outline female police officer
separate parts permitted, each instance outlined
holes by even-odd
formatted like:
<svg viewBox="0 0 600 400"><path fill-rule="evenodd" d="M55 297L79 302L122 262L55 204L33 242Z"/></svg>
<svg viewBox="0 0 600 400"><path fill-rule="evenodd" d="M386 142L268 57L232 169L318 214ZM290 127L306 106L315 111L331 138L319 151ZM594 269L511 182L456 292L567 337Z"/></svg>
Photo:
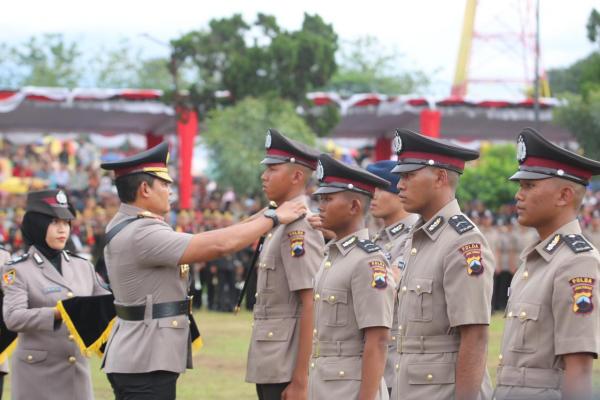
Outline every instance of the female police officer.
<svg viewBox="0 0 600 400"><path fill-rule="evenodd" d="M81 354L73 339L62 322L55 306L58 301L75 296L89 296L109 293L98 283L93 267L89 262L63 250L70 234L70 222L74 217L74 210L63 191L55 190L45 190L28 193L26 211L21 229L29 249L21 257L14 259L2 267L3 315L7 328L18 333L18 343L12 359L11 374L11 384L12 398L16 400L47 399L80 400L93 399L91 379L87 360Z"/></svg>

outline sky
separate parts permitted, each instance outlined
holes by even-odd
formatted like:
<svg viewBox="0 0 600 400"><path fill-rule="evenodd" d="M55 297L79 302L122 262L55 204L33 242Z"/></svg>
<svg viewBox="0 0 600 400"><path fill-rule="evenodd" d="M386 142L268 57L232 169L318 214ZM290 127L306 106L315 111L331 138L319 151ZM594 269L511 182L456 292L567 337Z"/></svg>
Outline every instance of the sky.
<svg viewBox="0 0 600 400"><path fill-rule="evenodd" d="M342 40L350 40L367 35L375 36L384 46L402 53L400 69L425 71L432 79L432 85L427 94L439 96L448 95L454 74L466 0L377 0L361 1L305 0L301 1L231 0L210 1L172 0L167 1L109 0L98 1L46 0L22 1L0 0L3 15L0 33L0 42L15 44L31 36L46 33L64 33L69 39L81 41L84 48L116 45L121 38L126 38L149 55L167 55L169 49L143 36L147 34L164 42L188 31L204 27L210 19L241 13L247 21L252 21L258 12L275 15L280 26L289 29L299 29L304 12L319 14L326 22L331 23ZM595 47L586 39L585 24L593 6L600 10L600 2L596 0L540 0L542 65L545 69L567 66L590 53ZM516 37L492 41L475 40L471 65L471 76L482 79L520 79L532 71L532 58L525 61L532 52L523 52ZM478 0L475 30L482 36L519 31L527 5L534 6L534 0ZM494 85L472 85L469 94L478 97L501 97L505 88L508 96L515 94L504 85Z"/></svg>

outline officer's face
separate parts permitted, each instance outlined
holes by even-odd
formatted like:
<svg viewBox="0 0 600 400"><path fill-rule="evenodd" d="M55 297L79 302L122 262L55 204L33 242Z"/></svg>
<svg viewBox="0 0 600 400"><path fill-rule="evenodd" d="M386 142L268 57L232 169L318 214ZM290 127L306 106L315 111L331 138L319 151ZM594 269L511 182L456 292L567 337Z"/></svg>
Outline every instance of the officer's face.
<svg viewBox="0 0 600 400"><path fill-rule="evenodd" d="M391 215L395 214L399 211L403 209L402 202L396 194L390 192L376 188L374 196L370 204L370 211L371 215L377 218L385 218Z"/></svg>
<svg viewBox="0 0 600 400"><path fill-rule="evenodd" d="M290 187L291 174L292 174L291 170L288 165L283 163L281 164L274 164L268 165L261 176L262 182L262 189L268 199L272 201L279 202L285 198Z"/></svg>
<svg viewBox="0 0 600 400"><path fill-rule="evenodd" d="M539 227L544 225L555 217L554 201L553 200L556 195L556 187L550 179L544 179L540 180L519 180L520 188L515 196L518 219L519 224L530 227Z"/></svg>
<svg viewBox="0 0 600 400"><path fill-rule="evenodd" d="M412 213L420 213L426 206L428 199L427 193L430 193L433 188L436 177L428 168L422 168L415 171L406 172L400 174L400 180L397 186L399 193L398 195L404 207L405 211Z"/></svg>
<svg viewBox="0 0 600 400"><path fill-rule="evenodd" d="M163 215L169 212L170 208L170 198L171 192L170 183L161 179L155 179L150 189L152 193L150 197L152 204L152 209L148 210L159 215Z"/></svg>
<svg viewBox="0 0 600 400"><path fill-rule="evenodd" d="M330 230L337 231L337 228L345 224L350 214L351 203L348 200L343 194L343 192L338 192L336 193L319 195L319 216L321 220L322 228Z"/></svg>
<svg viewBox="0 0 600 400"><path fill-rule="evenodd" d="M70 226L68 221L60 219L53 219L53 221L49 224L46 235L46 242L49 247L55 250L63 250L69 237L70 233Z"/></svg>

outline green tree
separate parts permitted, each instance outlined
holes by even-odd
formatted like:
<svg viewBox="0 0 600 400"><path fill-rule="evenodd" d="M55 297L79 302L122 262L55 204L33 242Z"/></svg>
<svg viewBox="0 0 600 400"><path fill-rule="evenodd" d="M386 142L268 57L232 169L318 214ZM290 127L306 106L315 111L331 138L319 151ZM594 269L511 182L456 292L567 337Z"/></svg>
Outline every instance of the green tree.
<svg viewBox="0 0 600 400"><path fill-rule="evenodd" d="M516 192L518 187L516 183L507 180L518 168L518 164L516 160L516 152L514 144L506 144L504 145L490 145L482 146L480 159L474 165L466 169L461 177L457 192L457 197L461 203L465 204L476 199L479 200L492 210L496 210L502 205L512 201Z"/></svg>
<svg viewBox="0 0 600 400"><path fill-rule="evenodd" d="M264 156L265 135L268 128L274 128L290 137L311 145L315 144L315 136L301 117L297 114L293 103L276 98L249 98L237 102L234 106L212 110L209 114L207 120L207 128L203 135L204 140L211 152L211 174L219 184L225 187L232 186L237 193L259 193L261 188L259 163Z"/></svg>
<svg viewBox="0 0 600 400"><path fill-rule="evenodd" d="M560 124L564 126L571 131L584 151L586 156L596 159L600 159L600 84L595 90L589 89L585 95L565 94L564 97L567 102L566 106L556 108L554 114L555 120Z"/></svg>
<svg viewBox="0 0 600 400"><path fill-rule="evenodd" d="M590 14L586 27L587 32L587 36L590 42L595 43L596 41L600 48L600 13L595 9L593 9Z"/></svg>

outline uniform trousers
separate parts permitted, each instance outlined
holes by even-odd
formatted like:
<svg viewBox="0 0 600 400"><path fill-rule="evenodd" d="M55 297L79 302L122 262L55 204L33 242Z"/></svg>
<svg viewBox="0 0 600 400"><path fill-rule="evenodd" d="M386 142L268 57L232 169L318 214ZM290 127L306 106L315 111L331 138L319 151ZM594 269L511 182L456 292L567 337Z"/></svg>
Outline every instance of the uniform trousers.
<svg viewBox="0 0 600 400"><path fill-rule="evenodd" d="M167 371L153 371L146 373L108 373L107 375L113 389L115 396L115 400L176 400L176 382L179 376L178 373Z"/></svg>
<svg viewBox="0 0 600 400"><path fill-rule="evenodd" d="M264 384L256 384L256 389L259 400L281 400L282 393L289 384L290 383Z"/></svg>

